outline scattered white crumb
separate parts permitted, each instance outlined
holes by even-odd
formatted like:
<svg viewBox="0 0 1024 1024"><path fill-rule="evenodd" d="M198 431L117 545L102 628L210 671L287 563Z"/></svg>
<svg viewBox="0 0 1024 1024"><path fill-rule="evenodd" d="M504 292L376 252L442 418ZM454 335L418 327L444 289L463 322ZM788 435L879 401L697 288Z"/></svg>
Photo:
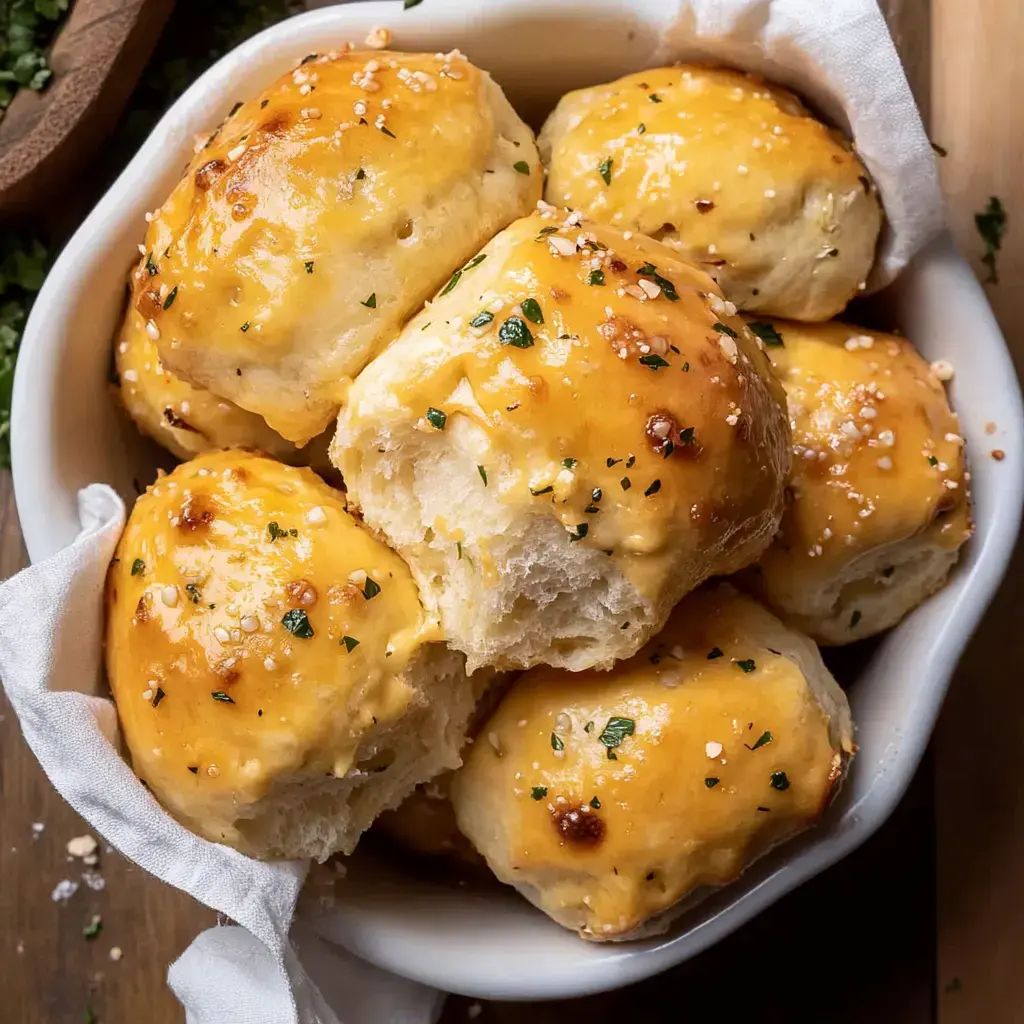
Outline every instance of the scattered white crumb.
<svg viewBox="0 0 1024 1024"><path fill-rule="evenodd" d="M111 961L117 962L121 960L123 955L122 949L118 946L114 946L109 951L109 957Z"/></svg>
<svg viewBox="0 0 1024 1024"><path fill-rule="evenodd" d="M713 759L719 757L723 750L723 746L720 742L714 741L708 741L705 745L706 757Z"/></svg>
<svg viewBox="0 0 1024 1024"><path fill-rule="evenodd" d="M45 824L41 822L33 822L31 828L32 828L33 838L38 837L45 829Z"/></svg>
<svg viewBox="0 0 1024 1024"><path fill-rule="evenodd" d="M97 891L102 891L106 886L105 878L100 874L93 872L87 872L82 874L82 880L90 890Z"/></svg>
<svg viewBox="0 0 1024 1024"><path fill-rule="evenodd" d="M51 900L55 902L65 901L75 894L79 886L77 883L68 879L63 879L54 889L51 894Z"/></svg>
<svg viewBox="0 0 1024 1024"><path fill-rule="evenodd" d="M84 858L94 854L98 846L96 839L89 834L85 834L71 839L66 845L67 853L73 857Z"/></svg>

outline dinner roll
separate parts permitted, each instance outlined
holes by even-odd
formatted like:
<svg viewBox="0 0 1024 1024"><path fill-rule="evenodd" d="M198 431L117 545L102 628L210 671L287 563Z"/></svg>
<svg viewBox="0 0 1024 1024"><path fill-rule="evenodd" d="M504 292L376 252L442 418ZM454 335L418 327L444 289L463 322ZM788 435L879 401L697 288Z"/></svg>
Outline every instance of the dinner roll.
<svg viewBox="0 0 1024 1024"><path fill-rule="evenodd" d="M580 670L628 657L663 624L676 601L710 575L729 573L753 561L770 542L780 517L788 457L788 434L781 392L756 341L707 276L655 242L550 209L515 223L493 240L356 380L340 419L331 454L369 525L381 529L410 565L428 609L440 615L446 637L476 665L513 668L542 663Z"/></svg>
<svg viewBox="0 0 1024 1024"><path fill-rule="evenodd" d="M892 626L943 585L971 531L968 485L963 438L938 376L905 339L841 323L808 326L784 322L751 324L765 340L775 370L786 389L793 436L793 454L788 506L778 536L752 577L759 594L788 622L824 644L841 644L870 636Z"/></svg>
<svg viewBox="0 0 1024 1024"><path fill-rule="evenodd" d="M186 380L209 389L258 414L285 438L301 445L323 430L335 415L348 383L443 281L497 231L532 208L541 191L541 169L532 136L491 78L458 55L343 52L310 56L259 96L238 106L197 151L170 196L155 213L147 231L144 255L135 271L138 307L167 367Z"/></svg>
<svg viewBox="0 0 1024 1024"><path fill-rule="evenodd" d="M726 585L689 595L677 608L663 632L634 657L608 672L569 674L541 666L520 677L484 729L485 738L471 747L451 786L457 822L497 876L562 925L594 940L629 939L663 932L681 908L680 901L703 886L726 885L766 851L816 822L837 790L854 747L847 699L826 669L813 642L787 628L755 602Z"/></svg>
<svg viewBox="0 0 1024 1024"><path fill-rule="evenodd" d="M193 388L163 367L154 342L147 332L145 322L137 310L129 305L115 348L115 364L117 375L117 394L126 411L141 431L183 460L201 452L230 447L248 447L262 450L281 459L295 459L296 448L270 429L263 419L206 390Z"/></svg>
<svg viewBox="0 0 1024 1024"><path fill-rule="evenodd" d="M709 271L732 301L743 309L809 320L824 320L839 313L862 285L871 269L883 214L868 173L844 136L817 121L791 93L736 71L693 65L652 69L564 96L544 126L538 142L548 170L545 199L580 209L598 219L657 237Z"/></svg>
<svg viewBox="0 0 1024 1024"><path fill-rule="evenodd" d="M311 472L238 450L199 455L152 485L134 506L108 577L107 669L135 772L181 824L208 838L261 858L312 857L321 860L336 851L348 853L377 814L405 797L415 785L456 764L473 698L462 657L437 643L437 628L422 611L413 580L403 562L347 512L343 497Z"/></svg>

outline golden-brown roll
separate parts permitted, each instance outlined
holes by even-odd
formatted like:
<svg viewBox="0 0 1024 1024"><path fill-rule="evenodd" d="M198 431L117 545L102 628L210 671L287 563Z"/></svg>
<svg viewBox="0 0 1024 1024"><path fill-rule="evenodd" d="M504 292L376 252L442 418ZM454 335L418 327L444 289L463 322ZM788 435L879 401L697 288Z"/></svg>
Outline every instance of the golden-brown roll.
<svg viewBox="0 0 1024 1024"><path fill-rule="evenodd" d="M376 52L311 55L256 98L237 106L192 159L177 186L155 214L147 232L144 255L135 272L137 308L147 322L165 365L179 376L260 415L281 435L300 445L325 429L343 400L347 384L431 293L498 230L533 207L541 191L541 171L532 136L493 81L461 56Z"/></svg>
<svg viewBox="0 0 1024 1024"><path fill-rule="evenodd" d="M651 69L564 96L540 133L539 145L548 170L545 199L582 210L596 219L652 234L707 270L739 308L808 320L824 320L839 313L862 285L871 269L882 220L881 208L864 167L843 136L819 123L791 93L735 71L694 65Z"/></svg>
<svg viewBox="0 0 1024 1024"><path fill-rule="evenodd" d="M383 531L411 566L427 607L439 614L448 640L468 655L469 665L507 669L545 663L579 670L627 657L661 627L676 601L706 578L750 564L770 542L780 516L789 442L781 392L756 341L707 276L658 243L549 208L501 232L476 258L474 269L455 279L355 381L331 453L367 523Z"/></svg>
<svg viewBox="0 0 1024 1024"><path fill-rule="evenodd" d="M691 594L677 607L664 631L638 654L607 672L568 673L537 667L517 680L453 777L452 798L459 826L497 875L559 923L592 940L630 939L665 931L684 899L701 887L727 884L769 849L816 822L836 792L853 747L848 704L811 641L790 630L757 603L725 585Z"/></svg>
<svg viewBox="0 0 1024 1024"><path fill-rule="evenodd" d="M377 814L405 797L415 785L456 764L473 698L462 657L436 642L437 628L424 613L404 563L347 512L343 497L310 472L242 451L201 454L153 484L134 506L108 577L106 668L135 771L160 802L189 829L258 857L311 857L322 860L335 851L349 852Z"/></svg>
<svg viewBox="0 0 1024 1024"><path fill-rule="evenodd" d="M786 389L794 441L788 505L777 538L750 577L760 595L790 624L825 644L841 644L867 637L889 628L943 585L971 531L967 470L958 420L951 410L941 382L907 339L841 323L806 325L777 321L751 324L764 338L776 373Z"/></svg>
<svg viewBox="0 0 1024 1024"><path fill-rule="evenodd" d="M176 377L163 366L154 342L147 332L145 322L134 307L129 306L115 348L118 396L126 411L142 432L181 459L188 459L201 452L232 447L254 448L288 461L294 461L298 455L296 448L271 429L263 419L206 390L195 388Z"/></svg>

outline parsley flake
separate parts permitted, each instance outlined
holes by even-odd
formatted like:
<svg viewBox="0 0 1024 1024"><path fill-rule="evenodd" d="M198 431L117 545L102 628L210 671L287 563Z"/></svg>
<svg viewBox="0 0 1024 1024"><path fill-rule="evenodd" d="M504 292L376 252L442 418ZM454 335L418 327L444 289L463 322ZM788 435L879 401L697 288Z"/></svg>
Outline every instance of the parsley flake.
<svg viewBox="0 0 1024 1024"><path fill-rule="evenodd" d="M526 350L534 345L534 338L526 324L521 318L513 316L505 320L499 329L499 340L503 344Z"/></svg>
<svg viewBox="0 0 1024 1024"><path fill-rule="evenodd" d="M651 353L640 357L639 362L655 371L662 367L666 367L670 365L663 357L655 353Z"/></svg>
<svg viewBox="0 0 1024 1024"><path fill-rule="evenodd" d="M620 481L620 485L623 491L628 491L631 486L631 480L627 477L623 477Z"/></svg>
<svg viewBox="0 0 1024 1024"><path fill-rule="evenodd" d="M927 460L930 466L937 466L939 460L934 456L929 456Z"/></svg>
<svg viewBox="0 0 1024 1024"><path fill-rule="evenodd" d="M361 305L368 308L375 309L377 305L377 302L375 293L374 291L365 301L361 301Z"/></svg>
<svg viewBox="0 0 1024 1024"><path fill-rule="evenodd" d="M648 99L653 103L661 103L662 100L659 95L655 93L650 93Z"/></svg>
<svg viewBox="0 0 1024 1024"><path fill-rule="evenodd" d="M587 536L589 529L589 525L586 523L581 523L576 526L574 533L570 533L569 539L570 543L579 541Z"/></svg>
<svg viewBox="0 0 1024 1024"><path fill-rule="evenodd" d="M220 691L213 691L210 696L216 701L219 702L234 704L234 700L226 692Z"/></svg>
<svg viewBox="0 0 1024 1024"><path fill-rule="evenodd" d="M297 530L290 530L282 529L276 521L272 521L268 523L268 531L270 542L274 542L279 538L286 538L290 535L297 536Z"/></svg>
<svg viewBox="0 0 1024 1024"><path fill-rule="evenodd" d="M518 172L525 175L529 175L530 171L529 164L525 161L521 160L513 163L513 168Z"/></svg>
<svg viewBox="0 0 1024 1024"><path fill-rule="evenodd" d="M677 301L679 297L677 292L673 283L659 274L655 265L647 261L635 272L640 276L646 276L651 278L662 290L662 294L670 301Z"/></svg>
<svg viewBox="0 0 1024 1024"><path fill-rule="evenodd" d="M525 318L535 324L544 324L544 319L540 304L533 298L528 298L522 301L521 306L522 311Z"/></svg>
<svg viewBox="0 0 1024 1024"><path fill-rule="evenodd" d="M606 185L610 185L611 177L611 171L613 163L613 159L610 156L599 164L598 170Z"/></svg>
<svg viewBox="0 0 1024 1024"><path fill-rule="evenodd" d="M82 935L88 940L92 940L99 936L103 926L102 921L99 915L94 915L89 923L83 929Z"/></svg>
<svg viewBox="0 0 1024 1024"><path fill-rule="evenodd" d="M745 673L749 673L754 671L756 667L754 659L735 660L735 665Z"/></svg>
<svg viewBox="0 0 1024 1024"><path fill-rule="evenodd" d="M784 342L783 337L773 325L767 322L759 321L753 321L748 324L749 329L766 345L771 346L783 346Z"/></svg>
<svg viewBox="0 0 1024 1024"><path fill-rule="evenodd" d="M415 7L424 1L422 0L404 0L403 6L403 10L407 10Z"/></svg>
<svg viewBox="0 0 1024 1024"><path fill-rule="evenodd" d="M445 429L447 418L447 414L443 411L433 407L428 407L425 417L429 423L439 431Z"/></svg>
<svg viewBox="0 0 1024 1024"><path fill-rule="evenodd" d="M541 786L534 786L531 790L531 796L533 800L538 801L542 800L547 794L547 787Z"/></svg>
<svg viewBox="0 0 1024 1024"><path fill-rule="evenodd" d="M136 576L145 572L145 562L140 558L136 558L133 562L131 567L130 574L132 576Z"/></svg>
<svg viewBox="0 0 1024 1024"><path fill-rule="evenodd" d="M651 496L657 493L661 488L661 483L660 479L655 479L647 488L644 493L645 496Z"/></svg>
<svg viewBox="0 0 1024 1024"><path fill-rule="evenodd" d="M453 274L445 286L439 294L439 298L451 292L455 288L462 276L462 270L458 268Z"/></svg>
<svg viewBox="0 0 1024 1024"><path fill-rule="evenodd" d="M584 731L589 734L593 731L595 725L594 721L590 720L592 721L588 721L584 727Z"/></svg>
<svg viewBox="0 0 1024 1024"><path fill-rule="evenodd" d="M601 809L601 803L598 797L596 795L589 801L589 805L594 809Z"/></svg>
<svg viewBox="0 0 1024 1024"><path fill-rule="evenodd" d="M549 485L541 489L537 490L530 490L531 495L536 496L540 496L549 493L553 491L553 486Z"/></svg>
<svg viewBox="0 0 1024 1024"><path fill-rule="evenodd" d="M304 266L307 274L312 274L314 270L314 261L310 260L311 261L305 261Z"/></svg>
<svg viewBox="0 0 1024 1024"><path fill-rule="evenodd" d="M568 470L573 470L578 466L578 462L575 458L570 457L563 459L562 463L562 467Z"/></svg>
<svg viewBox="0 0 1024 1024"><path fill-rule="evenodd" d="M162 688L158 687L157 688L150 704L155 708L159 706L159 705L166 695Z"/></svg>
<svg viewBox="0 0 1024 1024"><path fill-rule="evenodd" d="M635 730L635 720L622 717L611 717L597 739L610 750L619 746L627 736L633 735Z"/></svg>
<svg viewBox="0 0 1024 1024"><path fill-rule="evenodd" d="M470 326L477 328L486 326L492 322L494 318L493 313L486 311L482 311L470 321Z"/></svg>
<svg viewBox="0 0 1024 1024"><path fill-rule="evenodd" d="M718 777L706 777L704 780L705 786L710 789L713 788L719 784L720 780Z"/></svg>
<svg viewBox="0 0 1024 1024"><path fill-rule="evenodd" d="M381 586L368 575L362 592L365 600L371 600L381 592Z"/></svg>
<svg viewBox="0 0 1024 1024"><path fill-rule="evenodd" d="M248 331L251 325L249 321L245 321L240 327L240 332L244 333Z"/></svg>
<svg viewBox="0 0 1024 1024"><path fill-rule="evenodd" d="M637 130L638 135L644 134L646 130L644 123L639 123Z"/></svg>
<svg viewBox="0 0 1024 1024"><path fill-rule="evenodd" d="M623 461L622 459L617 459L609 457L610 458L606 458L606 467L611 468L615 465Z"/></svg>
<svg viewBox="0 0 1024 1024"><path fill-rule="evenodd" d="M352 636L347 635L343 635L340 640L339 643L345 646L347 652L350 653L359 645L360 641Z"/></svg>
<svg viewBox="0 0 1024 1024"><path fill-rule="evenodd" d="M396 138L393 132L388 129L387 126L382 124L380 127L380 131L385 135L391 138Z"/></svg>
<svg viewBox="0 0 1024 1024"><path fill-rule="evenodd" d="M849 628L855 628L862 618L861 610L857 609L853 611L849 624Z"/></svg>
<svg viewBox="0 0 1024 1024"><path fill-rule="evenodd" d="M145 268L151 277L157 275L158 269L153 260L153 253L151 252L146 256Z"/></svg>
<svg viewBox="0 0 1024 1024"><path fill-rule="evenodd" d="M477 469L485 487L488 485L488 479L486 470L484 466L478 464Z"/></svg>
<svg viewBox="0 0 1024 1024"><path fill-rule="evenodd" d="M553 731L550 736L550 741L552 749L556 751L560 751L564 750L564 743L560 737Z"/></svg>
<svg viewBox="0 0 1024 1024"><path fill-rule="evenodd" d="M785 771L776 771L771 773L770 780L770 785L775 789L779 791L784 791L788 789L790 785L787 775Z"/></svg>
<svg viewBox="0 0 1024 1024"><path fill-rule="evenodd" d="M717 322L712 325L712 329L724 335L734 338L738 337L737 332L726 324L721 322Z"/></svg>
<svg viewBox="0 0 1024 1024"><path fill-rule="evenodd" d="M176 298L178 290L177 284L168 294L162 305L163 310L168 310L174 302Z"/></svg>
<svg viewBox="0 0 1024 1024"><path fill-rule="evenodd" d="M1002 203L998 197L992 195L985 210L974 217L976 227L986 249L982 262L988 269L988 275L984 283L998 284L998 275L996 263L996 254L1000 249L1008 218Z"/></svg>
<svg viewBox="0 0 1024 1024"><path fill-rule="evenodd" d="M749 750L753 751L773 741L772 733L766 730L766 731L762 733L755 743L751 746L744 744Z"/></svg>
<svg viewBox="0 0 1024 1024"><path fill-rule="evenodd" d="M361 166L357 171L355 176L355 180L364 180L366 176L365 170Z"/></svg>
<svg viewBox="0 0 1024 1024"><path fill-rule="evenodd" d="M309 621L305 610L295 608L286 612L281 621L285 628L295 636L299 638L310 638L314 637L314 631Z"/></svg>
<svg viewBox="0 0 1024 1024"><path fill-rule="evenodd" d="M603 286L605 283L605 276L603 270L592 270L589 274L587 280L588 285L595 286Z"/></svg>
<svg viewBox="0 0 1024 1024"><path fill-rule="evenodd" d="M714 660L723 657L724 653L719 647L715 646L707 655L707 660Z"/></svg>

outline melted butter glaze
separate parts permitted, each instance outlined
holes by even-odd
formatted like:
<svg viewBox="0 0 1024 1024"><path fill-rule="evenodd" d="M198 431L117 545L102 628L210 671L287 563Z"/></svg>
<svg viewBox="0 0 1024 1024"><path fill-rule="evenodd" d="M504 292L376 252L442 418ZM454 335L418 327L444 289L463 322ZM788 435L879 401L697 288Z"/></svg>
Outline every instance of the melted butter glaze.
<svg viewBox="0 0 1024 1024"><path fill-rule="evenodd" d="M769 847L814 822L827 805L853 747L844 701L832 721L794 661L770 647L786 647L787 631L753 601L725 588L694 593L681 603L658 638L609 672L567 673L545 667L532 669L514 683L454 779L454 802L460 822L504 882L536 888L531 897L559 922L578 928L584 937L609 938L628 934L700 886L726 884ZM628 723L620 740L610 733L617 719Z"/></svg>
<svg viewBox="0 0 1024 1024"><path fill-rule="evenodd" d="M135 770L161 802L184 823L209 839L243 845L234 823L265 794L275 778L296 774L343 776L357 764L361 741L378 726L385 727L402 717L414 693L402 674L418 648L438 636L423 615L414 583L405 564L350 516L342 496L308 470L288 467L256 454L233 451L203 454L156 481L135 504L108 575L106 656L109 679ZM366 598L367 577L379 584L380 593ZM344 636L360 641L348 651Z"/></svg>
<svg viewBox="0 0 1024 1024"><path fill-rule="evenodd" d="M649 239L589 222L581 226L552 209L517 222L484 251L484 260L408 325L406 333L420 351L415 368L406 367L393 392L404 416L420 417L422 430L435 429L426 417L432 407L448 417L467 416L487 437L488 455L482 468L505 501L532 505L565 525L567 542L606 550L645 597L659 601L674 574L734 570L751 561L774 533L786 470L788 439L780 392L758 343L706 275ZM348 413L350 425L383 415L377 404L354 401ZM461 527L439 520L433 526L440 535L462 540Z"/></svg>
<svg viewBox="0 0 1024 1024"><path fill-rule="evenodd" d="M964 442L940 380L907 340L837 322L812 326L773 320L784 345L767 347L774 370L786 389L793 437L792 495L776 542L761 560L762 575L769 596L778 587L799 588L802 580L836 577L854 558L925 533L939 548L956 549L970 537L971 525Z"/></svg>
<svg viewBox="0 0 1024 1024"><path fill-rule="evenodd" d="M529 207L540 193L540 169L527 128L514 143L532 173L520 175L508 169L514 157L498 153L494 106L481 73L458 55L341 52L305 61L255 98L238 106L194 155L177 186L153 217L135 276L137 310L156 327L161 357L174 372L264 416L274 429L300 445L321 431L335 414L350 381L447 274L510 219L475 195L488 172L499 162ZM451 207L444 239L434 239L429 264L415 236L415 219L436 204ZM460 204L473 199L470 218Z"/></svg>

